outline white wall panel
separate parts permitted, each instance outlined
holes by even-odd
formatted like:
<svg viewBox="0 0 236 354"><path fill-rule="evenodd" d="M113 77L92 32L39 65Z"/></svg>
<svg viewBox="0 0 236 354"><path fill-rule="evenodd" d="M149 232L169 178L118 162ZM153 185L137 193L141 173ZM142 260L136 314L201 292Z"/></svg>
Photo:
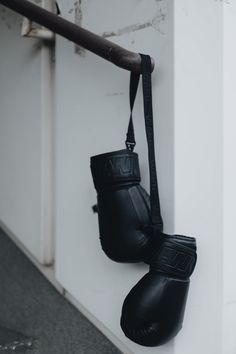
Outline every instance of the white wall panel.
<svg viewBox="0 0 236 354"><path fill-rule="evenodd" d="M197 237L198 255L198 263L194 274L192 278L183 331L176 341L175 352L179 354L187 353L196 354L202 353L213 354L223 354L222 349L222 307L223 285L223 212L222 199L223 195L222 172L223 163L222 148L223 135L222 130L223 111L222 106L222 86L223 82L222 59L222 37L223 33L222 10L222 2L218 1L204 0L194 1L183 0L175 2L175 25L174 29L175 43L174 65L175 71L175 104L174 108L175 140L175 232Z"/></svg>
<svg viewBox="0 0 236 354"><path fill-rule="evenodd" d="M51 180L52 152L51 143L51 98L50 77L51 73L50 66L50 49L43 46L39 40L20 38L22 17L0 5L0 135L0 220L41 263L52 263L52 226L51 203Z"/></svg>
<svg viewBox="0 0 236 354"><path fill-rule="evenodd" d="M236 57L235 37L236 29L236 1L224 2L223 20L224 22L224 39L223 43L224 47L223 59L224 79L224 87L223 98L224 108L223 135L223 150L224 158L223 179L224 197L223 201L224 205L224 219L223 225L224 229L223 252L224 276L223 319L224 331L223 344L224 354L234 354L236 351L236 340L235 336L236 322L236 284L235 286L236 272L235 241L235 222L236 180L236 119L236 107L235 103L236 93L236 65L235 67Z"/></svg>

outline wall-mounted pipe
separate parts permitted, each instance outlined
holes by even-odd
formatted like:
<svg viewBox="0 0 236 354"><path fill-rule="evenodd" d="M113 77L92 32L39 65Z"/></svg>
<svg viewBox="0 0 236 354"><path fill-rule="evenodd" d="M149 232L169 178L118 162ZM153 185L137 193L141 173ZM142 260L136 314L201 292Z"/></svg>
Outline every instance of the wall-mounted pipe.
<svg viewBox="0 0 236 354"><path fill-rule="evenodd" d="M80 27L26 0L0 0L0 4L5 6L36 22L54 32L81 46L90 51L124 69L136 72L141 72L141 58L139 54L127 50L106 39ZM152 68L154 68L154 60L152 60Z"/></svg>

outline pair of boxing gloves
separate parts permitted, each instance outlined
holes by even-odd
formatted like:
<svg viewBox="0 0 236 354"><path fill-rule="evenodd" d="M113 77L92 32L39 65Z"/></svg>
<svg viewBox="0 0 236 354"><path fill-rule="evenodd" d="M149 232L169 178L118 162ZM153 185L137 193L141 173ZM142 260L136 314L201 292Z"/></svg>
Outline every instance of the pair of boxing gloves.
<svg viewBox="0 0 236 354"><path fill-rule="evenodd" d="M101 247L109 258L117 262L138 262L143 261L150 265L150 271L131 289L124 302L121 317L121 328L127 337L138 344L146 346L157 346L165 343L176 335L182 327L183 318L189 285L189 278L195 268L196 260L196 243L195 238L177 235L168 236L162 232L162 223L152 225L149 194L140 185L140 174L138 154L125 149L119 151L98 155L91 158L91 168L94 184L97 191L97 200Z"/></svg>

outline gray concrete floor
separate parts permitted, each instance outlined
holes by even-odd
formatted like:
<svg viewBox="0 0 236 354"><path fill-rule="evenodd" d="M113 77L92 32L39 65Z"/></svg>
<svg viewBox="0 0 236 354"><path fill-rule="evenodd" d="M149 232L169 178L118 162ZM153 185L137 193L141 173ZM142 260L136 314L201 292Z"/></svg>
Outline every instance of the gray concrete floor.
<svg viewBox="0 0 236 354"><path fill-rule="evenodd" d="M33 349L17 352L36 354L120 354L121 352L115 347L75 308L64 299L25 256L5 234L0 229L0 326L6 327L14 330L32 338L37 339ZM0 340L4 342L4 334L0 329ZM2 351L0 346L0 352L7 353L13 353L13 351L7 352Z"/></svg>

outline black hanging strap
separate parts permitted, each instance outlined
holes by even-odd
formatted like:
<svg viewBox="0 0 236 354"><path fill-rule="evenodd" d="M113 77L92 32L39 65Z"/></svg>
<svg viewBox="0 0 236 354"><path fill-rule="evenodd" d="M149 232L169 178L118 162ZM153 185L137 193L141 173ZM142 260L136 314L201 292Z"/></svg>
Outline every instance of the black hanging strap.
<svg viewBox="0 0 236 354"><path fill-rule="evenodd" d="M150 184L150 195L151 215L152 223L158 230L162 231L163 224L160 207L158 185L157 178L155 157L154 138L153 118L152 97L152 90L151 75L152 69L151 64L151 60L150 56L141 54L142 79L144 108L145 126L148 149L149 172ZM132 72L130 78L130 107L131 111L128 129L127 134L126 145L127 149L133 151L134 147L136 144L135 139L133 122L132 115L133 108L139 82L140 75Z"/></svg>
<svg viewBox="0 0 236 354"><path fill-rule="evenodd" d="M130 108L131 114L130 112L130 117L127 134L126 137L126 147L132 152L136 144L135 139L134 129L133 122L132 114L135 100L137 92L140 76L140 74L137 74L133 72L131 72L130 79L130 88L129 92L130 100Z"/></svg>
<svg viewBox="0 0 236 354"><path fill-rule="evenodd" d="M148 148L149 172L150 184L150 195L151 213L152 223L156 225L158 224L158 228L162 229L163 224L160 207L158 185L157 178L155 157L154 138L153 118L152 95L152 90L151 75L152 69L151 64L151 60L150 56L141 54L142 79L144 108L145 123L146 133Z"/></svg>

